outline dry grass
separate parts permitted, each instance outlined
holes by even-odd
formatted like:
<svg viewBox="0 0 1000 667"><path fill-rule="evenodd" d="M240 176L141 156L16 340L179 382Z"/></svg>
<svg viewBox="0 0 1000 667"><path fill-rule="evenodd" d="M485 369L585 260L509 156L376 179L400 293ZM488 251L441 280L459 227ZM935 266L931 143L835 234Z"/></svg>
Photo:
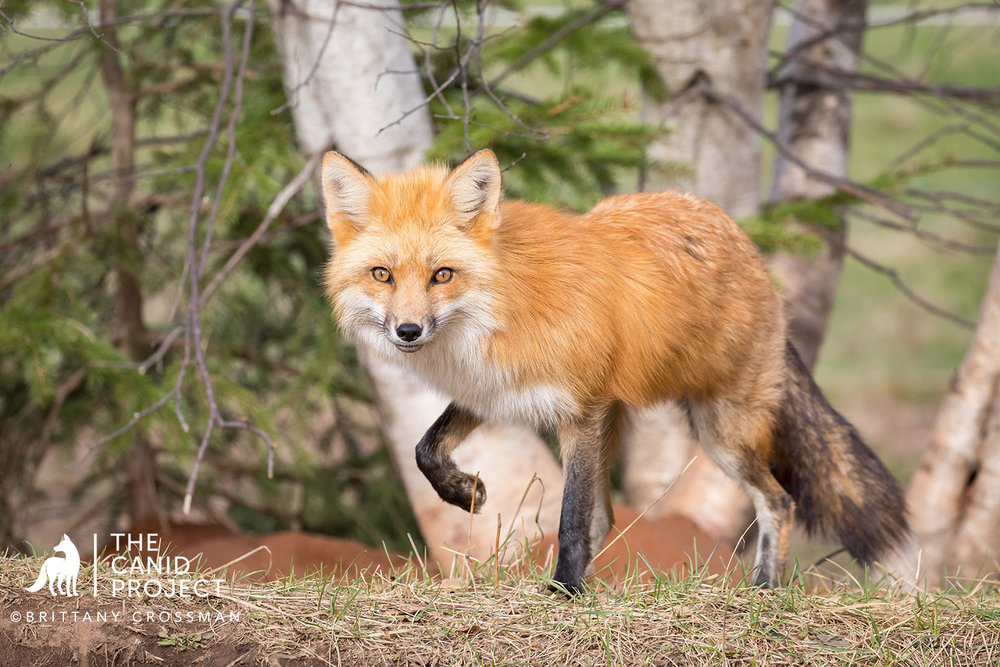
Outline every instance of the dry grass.
<svg viewBox="0 0 1000 667"><path fill-rule="evenodd" d="M836 583L819 593L811 575L779 591L763 591L697 576L677 581L661 578L643 585L633 578L613 590L598 581L593 592L574 601L546 592L542 575L500 569L497 582L492 564L478 569L483 575L467 581L429 579L417 563L389 578L378 573L354 582L336 582L320 576L292 578L270 584L240 583L209 599L122 600L83 591L91 568L81 570L81 597L70 599L24 592L42 561L18 557L0 559L0 654L23 664L129 664L146 661L161 664L419 664L628 665L651 664L811 664L996 665L1000 659L1000 616L996 589L983 583L949 593L909 594L887 584ZM25 623L24 613L43 610L122 611L121 621ZM223 612L224 620L189 622L159 618L161 612L211 611ZM157 620L133 620L133 612L153 610ZM23 614L19 623L11 622L14 611ZM229 612L238 612L239 620L229 620Z"/></svg>

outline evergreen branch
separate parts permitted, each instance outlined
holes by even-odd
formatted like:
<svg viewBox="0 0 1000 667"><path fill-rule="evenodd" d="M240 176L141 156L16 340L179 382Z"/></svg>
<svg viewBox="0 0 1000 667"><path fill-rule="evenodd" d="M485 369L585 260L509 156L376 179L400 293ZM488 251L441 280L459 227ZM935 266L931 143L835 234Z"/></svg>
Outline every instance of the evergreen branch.
<svg viewBox="0 0 1000 667"><path fill-rule="evenodd" d="M68 379L59 385L54 394L54 400L47 414L42 431L41 440L46 448L51 441L51 437L59 423L59 414L67 398L83 384L87 376L87 368L79 368L71 374Z"/></svg>
<svg viewBox="0 0 1000 667"><path fill-rule="evenodd" d="M24 62L37 59L65 43L85 38L95 30L135 23L155 22L168 18L181 18L214 16L218 14L218 10L214 7L182 9L177 8L156 12L141 14L133 14L126 16L117 16L110 20L103 17L99 23L91 24L75 30L60 38L40 38L50 43L40 47L20 53L15 57L4 67L0 69L0 81L4 78L7 74ZM12 22L7 15L0 11L0 18L7 22L13 31Z"/></svg>
<svg viewBox="0 0 1000 667"><path fill-rule="evenodd" d="M33 272L57 259L62 253L64 249L63 245L58 245L34 256L27 263L16 266L4 274L0 279L0 290L2 290Z"/></svg>
<svg viewBox="0 0 1000 667"><path fill-rule="evenodd" d="M729 108L753 130L772 143L776 151L801 168L810 177L831 185L860 200L889 211L910 222L912 227L916 225L917 218L915 207L887 195L876 189L828 173L813 167L806 162L774 133L767 130L734 99L714 89L706 77L699 83L706 97ZM964 328L973 329L974 323L931 302L919 295L903 281L896 270L885 266L851 248L846 243L841 245L845 252L867 267L885 276L910 300L924 310ZM955 216L955 211L942 205L943 211ZM985 161L988 166L993 166L995 161ZM896 179L904 178L906 174L899 174ZM972 224L966 216L966 222Z"/></svg>
<svg viewBox="0 0 1000 667"><path fill-rule="evenodd" d="M275 219L279 216L291 199L307 184L319 162L322 153L314 155L291 181L282 188L272 201L265 216L250 237L246 238L226 261L222 268L215 274L200 294L200 308L204 308L211 297L249 252L258 245ZM161 361L177 340L185 331L185 324L181 324L168 331L152 354L140 363L123 362L114 364L104 364L108 367L133 368L143 375ZM184 424L183 417L179 420ZM188 430L185 423L184 430ZM185 275L188 269L186 264Z"/></svg>
<svg viewBox="0 0 1000 667"><path fill-rule="evenodd" d="M272 201L264 217L250 236L245 240L240 245L227 260L223 267L215 274L204 290L202 296L202 307L250 250L256 246L267 231L272 223L281 213L289 201L308 183L320 162L323 153L315 153L306 163L295 177L281 189Z"/></svg>
<svg viewBox="0 0 1000 667"><path fill-rule="evenodd" d="M152 404L140 411L133 413L132 417L123 425L114 431L94 441L86 447L84 453L79 456L75 462L78 465L89 458L103 445L130 431L141 421L158 410L175 397L176 389L172 389Z"/></svg>
<svg viewBox="0 0 1000 667"><path fill-rule="evenodd" d="M499 74L489 81L489 86L496 87L506 78L519 71L533 62L538 58L551 50L575 31L598 20L609 13L622 8L626 5L627 0L607 0L597 7L581 15L555 32L541 43L524 54Z"/></svg>

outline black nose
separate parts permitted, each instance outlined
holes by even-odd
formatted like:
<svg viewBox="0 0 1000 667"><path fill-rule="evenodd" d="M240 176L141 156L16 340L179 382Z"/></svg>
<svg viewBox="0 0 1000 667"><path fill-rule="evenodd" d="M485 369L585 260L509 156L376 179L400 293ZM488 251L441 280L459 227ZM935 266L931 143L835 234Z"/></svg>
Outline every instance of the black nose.
<svg viewBox="0 0 1000 667"><path fill-rule="evenodd" d="M396 330L397 335L405 342L412 342L419 338L422 332L422 330L420 326L414 323L405 323L398 326Z"/></svg>

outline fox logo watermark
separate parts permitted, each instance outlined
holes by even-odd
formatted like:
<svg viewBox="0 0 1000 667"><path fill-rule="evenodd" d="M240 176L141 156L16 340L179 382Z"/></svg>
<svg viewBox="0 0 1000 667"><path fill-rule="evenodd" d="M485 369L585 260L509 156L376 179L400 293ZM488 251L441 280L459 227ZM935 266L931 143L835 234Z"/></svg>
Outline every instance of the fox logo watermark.
<svg viewBox="0 0 1000 667"><path fill-rule="evenodd" d="M53 549L57 552L63 552L66 556L53 556L46 559L34 584L26 589L30 592L36 592L42 589L47 583L50 591L53 596L60 594L67 596L78 596L77 587L77 579L81 565L79 551L68 536L64 534L61 540Z"/></svg>

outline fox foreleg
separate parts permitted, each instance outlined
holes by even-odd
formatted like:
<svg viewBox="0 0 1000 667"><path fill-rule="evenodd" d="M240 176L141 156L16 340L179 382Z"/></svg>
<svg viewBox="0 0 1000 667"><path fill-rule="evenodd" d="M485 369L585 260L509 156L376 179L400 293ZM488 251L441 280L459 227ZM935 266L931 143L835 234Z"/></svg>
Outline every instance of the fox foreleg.
<svg viewBox="0 0 1000 667"><path fill-rule="evenodd" d="M561 426L558 434L564 465L564 482L559 531L559 549L553 581L571 595L581 593L583 580L592 565L592 561L602 547L613 523L610 493L609 462L611 445L612 411L610 406L600 406L591 411L587 416Z"/></svg>
<svg viewBox="0 0 1000 667"><path fill-rule="evenodd" d="M418 467L438 494L441 499L465 510L479 512L486 499L485 484L472 475L459 470L451 456L451 452L476 428L482 423L481 419L455 403L451 403L427 431L416 447L416 461Z"/></svg>

